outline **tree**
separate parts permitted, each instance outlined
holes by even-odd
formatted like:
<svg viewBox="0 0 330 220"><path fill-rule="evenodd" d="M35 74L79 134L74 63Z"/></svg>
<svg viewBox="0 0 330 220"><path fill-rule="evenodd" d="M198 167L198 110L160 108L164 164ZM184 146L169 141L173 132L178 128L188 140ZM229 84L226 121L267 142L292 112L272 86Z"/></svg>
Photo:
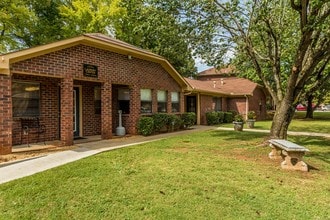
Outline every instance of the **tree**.
<svg viewBox="0 0 330 220"><path fill-rule="evenodd" d="M307 109L305 118L313 118L313 113L316 107L317 107L324 101L325 101L327 95L330 91L330 66L329 64L330 58L328 58L315 69L316 74L314 74L312 78L308 81L305 91L304 97L306 101L307 99ZM313 101L315 104L314 108L313 106Z"/></svg>
<svg viewBox="0 0 330 220"><path fill-rule="evenodd" d="M29 10L28 6L27 1L21 0L2 0L0 3L0 53L11 51L17 49L27 47L17 36L21 35L25 31L27 32L33 25L36 20L36 17L33 11Z"/></svg>
<svg viewBox="0 0 330 220"><path fill-rule="evenodd" d="M276 110L272 124L270 137L275 138L286 138L288 127L293 117L295 109L308 81L317 74L316 68L330 56L330 31L329 26L330 2L318 0L311 1L305 0L293 0L289 1L277 0L272 1L262 0L233 1L207 0L181 1L181 21L187 24L197 53L210 64L218 65L229 59L228 55L247 58L244 63L248 64L270 94L276 105ZM175 5L180 2L173 0Z"/></svg>
<svg viewBox="0 0 330 220"><path fill-rule="evenodd" d="M68 0L64 3L59 6L60 13L63 19L64 26L63 24L62 30L66 33L67 36L76 36L85 33L95 33L93 32L101 33L113 36L115 31L114 28L114 20L118 19L125 14L125 9L120 6L121 0Z"/></svg>
<svg viewBox="0 0 330 220"><path fill-rule="evenodd" d="M184 33L183 25L176 21L175 17L161 8L157 6L153 0L145 1L137 0L123 0L121 5L124 7L127 13L116 22L115 34L117 38L142 48L147 49L166 58L175 68L181 75L188 76L194 75L196 72L195 63L193 58L191 49L189 46Z"/></svg>

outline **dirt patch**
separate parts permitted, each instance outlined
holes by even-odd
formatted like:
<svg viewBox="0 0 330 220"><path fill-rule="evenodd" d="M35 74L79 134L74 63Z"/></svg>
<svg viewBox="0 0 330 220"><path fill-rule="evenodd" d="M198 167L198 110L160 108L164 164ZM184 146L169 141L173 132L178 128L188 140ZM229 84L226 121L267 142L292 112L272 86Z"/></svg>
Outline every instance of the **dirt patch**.
<svg viewBox="0 0 330 220"><path fill-rule="evenodd" d="M4 155L0 155L0 164L2 163L9 162L26 159L35 157L47 155L49 154L58 152L63 151L75 149L77 148L77 146L59 147L54 146L50 146L42 149L33 149L19 152L15 152L10 154Z"/></svg>

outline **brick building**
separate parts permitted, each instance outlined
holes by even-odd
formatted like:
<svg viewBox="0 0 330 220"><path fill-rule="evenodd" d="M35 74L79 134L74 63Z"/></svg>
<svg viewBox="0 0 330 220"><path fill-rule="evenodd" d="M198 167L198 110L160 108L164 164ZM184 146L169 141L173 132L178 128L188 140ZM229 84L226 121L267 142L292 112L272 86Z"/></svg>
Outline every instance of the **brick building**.
<svg viewBox="0 0 330 220"><path fill-rule="evenodd" d="M72 145L76 138L98 135L103 139L111 139L118 126L118 110L122 111L122 121L127 133L135 135L137 119L142 115L149 115L156 112L179 114L185 112L197 112L197 124L206 124L205 113L209 111L219 110L223 111L235 110L243 114L254 109L258 114L259 119L264 118L266 113L265 103L267 99L262 87L248 80L235 77L226 77L225 72L218 73L214 68L199 74L198 80L184 79L163 57L101 34L86 34L81 36L44 45L11 53L0 55L0 155L11 153L13 145L17 145L40 141L40 134L45 141L59 140L63 146ZM31 130L24 129L27 122ZM32 127L39 127L41 130Z"/></svg>
<svg viewBox="0 0 330 220"><path fill-rule="evenodd" d="M186 82L164 58L150 52L100 34L86 34L81 36L41 46L6 54L0 56L0 154L7 154L11 152L13 145L36 141L37 135L27 136L22 128L22 123L32 122L44 125L45 132L43 134L46 141L55 140L60 140L63 145L72 145L76 137L99 135L104 139L110 139L118 125L118 109L123 111L123 125L128 133L136 134L136 122L141 115L155 112L182 113L184 109L184 92L187 88Z"/></svg>
<svg viewBox="0 0 330 220"><path fill-rule="evenodd" d="M246 117L248 111L255 111L257 115L257 119L261 120L266 118L266 103L269 98L265 89L261 86L247 79L237 77L234 68L231 67L218 70L214 68L211 68L199 73L196 80L187 78L185 79L188 83L191 90L189 94L187 92L185 97L186 107L185 111L197 113L197 124L207 124L206 119L206 112L215 111L235 111L245 116Z"/></svg>

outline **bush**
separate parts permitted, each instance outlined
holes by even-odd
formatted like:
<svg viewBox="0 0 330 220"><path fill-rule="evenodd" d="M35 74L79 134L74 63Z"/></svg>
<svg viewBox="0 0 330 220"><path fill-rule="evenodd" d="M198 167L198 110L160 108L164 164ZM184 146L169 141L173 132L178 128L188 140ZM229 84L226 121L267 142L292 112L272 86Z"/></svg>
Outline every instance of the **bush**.
<svg viewBox="0 0 330 220"><path fill-rule="evenodd" d="M250 119L254 119L255 120L256 119L256 115L255 111L249 111L247 115L247 118Z"/></svg>
<svg viewBox="0 0 330 220"><path fill-rule="evenodd" d="M232 123L233 121L233 113L231 112L224 112L224 123Z"/></svg>
<svg viewBox="0 0 330 220"><path fill-rule="evenodd" d="M168 125L169 117L170 116L164 113L155 113L157 114L153 114L152 117L154 121L154 131L158 132L162 129Z"/></svg>
<svg viewBox="0 0 330 220"><path fill-rule="evenodd" d="M142 117L138 119L137 127L138 133L142 135L147 136L152 134L154 129L154 122L153 118L149 117Z"/></svg>
<svg viewBox="0 0 330 220"><path fill-rule="evenodd" d="M219 123L223 123L224 121L224 112L220 111L218 112L216 113L218 113Z"/></svg>
<svg viewBox="0 0 330 220"><path fill-rule="evenodd" d="M238 113L238 112L234 110L230 110L227 112L232 113L232 117L234 118Z"/></svg>
<svg viewBox="0 0 330 220"><path fill-rule="evenodd" d="M207 123L208 125L212 125L219 124L219 116L218 112L206 112L206 117Z"/></svg>
<svg viewBox="0 0 330 220"><path fill-rule="evenodd" d="M183 123L183 120L177 115L171 114L169 115L168 116L168 121L167 125L170 131L171 130L176 130L180 129Z"/></svg>
<svg viewBox="0 0 330 220"><path fill-rule="evenodd" d="M189 127L190 127L196 123L196 114L193 112L186 112L188 113L183 113L181 117L182 121L183 119L183 124L186 128Z"/></svg>
<svg viewBox="0 0 330 220"><path fill-rule="evenodd" d="M236 116L235 114L234 121L237 122L244 122L244 118L243 117L241 114L237 114Z"/></svg>

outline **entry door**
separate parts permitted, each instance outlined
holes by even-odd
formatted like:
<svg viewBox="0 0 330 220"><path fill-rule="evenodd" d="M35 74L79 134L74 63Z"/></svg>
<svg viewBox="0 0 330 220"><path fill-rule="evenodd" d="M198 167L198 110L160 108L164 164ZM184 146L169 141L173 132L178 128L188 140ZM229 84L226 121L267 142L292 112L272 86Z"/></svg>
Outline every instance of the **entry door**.
<svg viewBox="0 0 330 220"><path fill-rule="evenodd" d="M80 105L79 100L80 94L79 96L80 90L79 92L79 87L74 87L73 94L73 125L74 137L76 137L80 136L80 113L79 115L80 109Z"/></svg>
<svg viewBox="0 0 330 220"><path fill-rule="evenodd" d="M186 111L188 112L192 112L196 113L196 96L187 96L186 99Z"/></svg>

